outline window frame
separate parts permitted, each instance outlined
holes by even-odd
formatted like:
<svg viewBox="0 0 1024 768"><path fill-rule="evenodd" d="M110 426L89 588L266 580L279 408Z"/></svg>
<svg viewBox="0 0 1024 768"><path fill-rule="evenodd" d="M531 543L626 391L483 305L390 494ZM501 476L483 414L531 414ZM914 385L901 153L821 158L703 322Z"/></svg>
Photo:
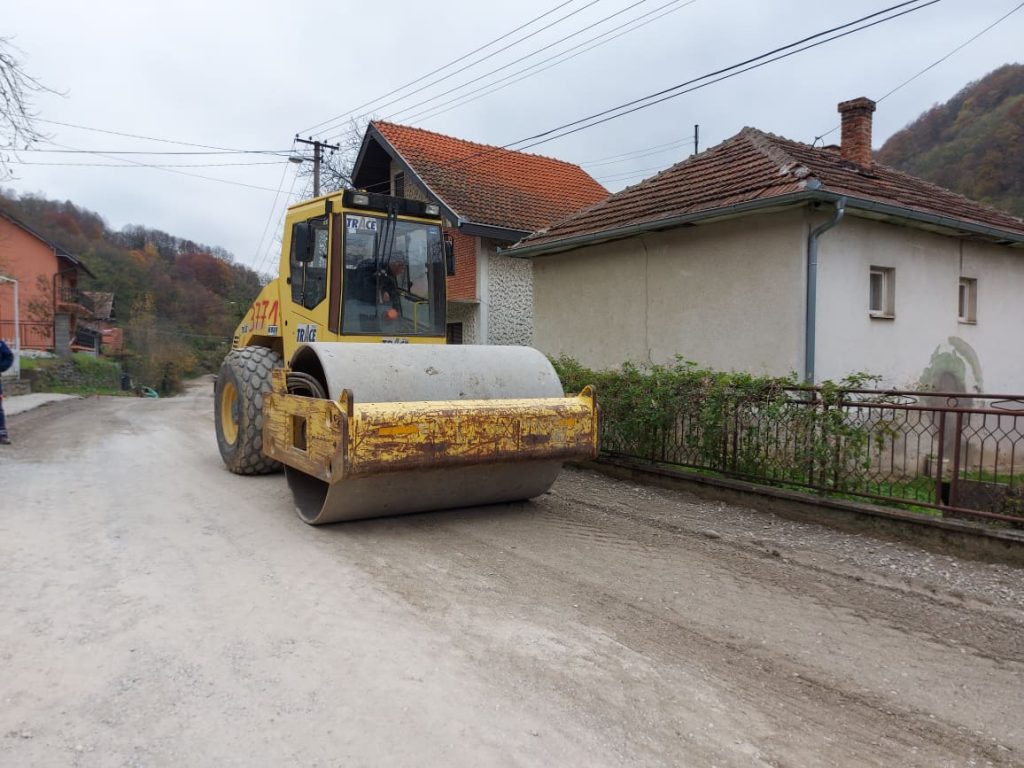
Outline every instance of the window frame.
<svg viewBox="0 0 1024 768"><path fill-rule="evenodd" d="M895 268L872 265L869 270L868 303L868 314L873 319L893 319L895 315ZM874 283L876 276L880 282L878 293L879 299L878 307L874 305Z"/></svg>
<svg viewBox="0 0 1024 768"><path fill-rule="evenodd" d="M297 259L295 238L292 234L289 257L289 271L291 282L291 299L292 303L307 310L315 310L327 297L328 290L327 279L330 257L330 225L329 216L319 215L314 217L293 223L292 230L293 234L296 227L310 225L312 230L314 254L311 262L301 262ZM322 254L319 246L321 232L323 236Z"/></svg>
<svg viewBox="0 0 1024 768"><path fill-rule="evenodd" d="M957 300L958 321L963 324L977 324L977 278L964 276L960 276L958 282L958 302Z"/></svg>

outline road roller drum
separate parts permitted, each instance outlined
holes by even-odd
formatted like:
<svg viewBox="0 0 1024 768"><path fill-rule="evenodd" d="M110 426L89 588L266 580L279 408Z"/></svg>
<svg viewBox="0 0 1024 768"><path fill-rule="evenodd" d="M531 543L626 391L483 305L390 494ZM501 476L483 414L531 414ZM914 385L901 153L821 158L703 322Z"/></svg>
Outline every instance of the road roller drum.
<svg viewBox="0 0 1024 768"><path fill-rule="evenodd" d="M266 396L262 447L267 456L284 464L299 516L311 524L529 499L548 491L565 460L592 458L595 452L596 414L591 391L567 398L550 363L538 350L522 347L480 346L313 344L299 346L287 371L280 370L272 392Z"/></svg>

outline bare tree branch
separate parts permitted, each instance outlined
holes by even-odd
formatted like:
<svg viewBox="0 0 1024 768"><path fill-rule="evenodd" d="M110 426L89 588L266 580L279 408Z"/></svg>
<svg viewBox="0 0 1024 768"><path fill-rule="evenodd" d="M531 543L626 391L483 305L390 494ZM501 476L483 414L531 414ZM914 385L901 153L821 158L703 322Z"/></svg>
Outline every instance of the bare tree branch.
<svg viewBox="0 0 1024 768"><path fill-rule="evenodd" d="M29 147L32 143L46 138L35 126L34 120L36 116L31 107L31 97L33 93L45 92L56 93L23 71L15 53L20 53L8 37L0 37L0 179L10 178L12 174L8 165L11 152L16 158L18 150Z"/></svg>

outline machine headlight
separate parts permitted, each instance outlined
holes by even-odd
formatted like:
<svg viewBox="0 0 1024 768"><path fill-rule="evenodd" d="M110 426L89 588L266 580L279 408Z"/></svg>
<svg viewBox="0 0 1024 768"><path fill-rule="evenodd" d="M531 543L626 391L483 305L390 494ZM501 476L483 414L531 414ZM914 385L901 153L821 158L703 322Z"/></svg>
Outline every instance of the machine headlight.
<svg viewBox="0 0 1024 768"><path fill-rule="evenodd" d="M439 206L436 204L424 204L424 214L431 216L435 216L439 215Z"/></svg>
<svg viewBox="0 0 1024 768"><path fill-rule="evenodd" d="M352 201L354 205L369 207L369 196L366 194L357 194L352 195Z"/></svg>

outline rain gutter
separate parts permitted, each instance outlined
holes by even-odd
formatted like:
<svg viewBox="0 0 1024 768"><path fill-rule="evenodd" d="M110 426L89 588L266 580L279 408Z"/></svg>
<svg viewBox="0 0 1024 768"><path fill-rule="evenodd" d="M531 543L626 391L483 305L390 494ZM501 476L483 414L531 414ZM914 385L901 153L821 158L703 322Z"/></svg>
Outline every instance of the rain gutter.
<svg viewBox="0 0 1024 768"><path fill-rule="evenodd" d="M815 373L816 311L817 287L818 246L818 237L837 225L845 214L846 197L840 197L835 203L835 212L831 219L809 232L807 243L807 265L805 319L805 340L804 361L805 383L813 385Z"/></svg>

